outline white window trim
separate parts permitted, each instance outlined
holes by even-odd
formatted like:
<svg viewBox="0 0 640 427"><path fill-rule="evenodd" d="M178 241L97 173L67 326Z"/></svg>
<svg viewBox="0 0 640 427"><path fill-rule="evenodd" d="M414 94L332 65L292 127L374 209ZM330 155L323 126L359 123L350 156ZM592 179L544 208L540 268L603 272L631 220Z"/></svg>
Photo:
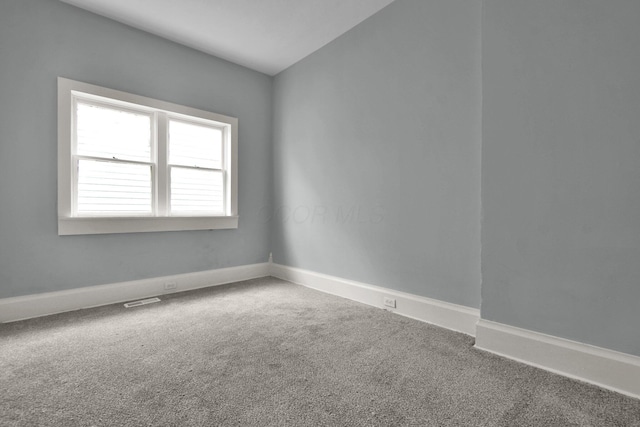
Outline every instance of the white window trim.
<svg viewBox="0 0 640 427"><path fill-rule="evenodd" d="M58 77L58 235L99 234L145 232L220 229L238 228L237 188L238 119L197 109L85 83ZM81 93L83 97L97 96L146 107L173 117L188 116L187 120L200 119L218 122L231 127L231 133L225 155L227 179L226 187L226 214L222 216L160 216L167 212L157 212L156 216L114 217L103 217L73 216L73 165L71 153L73 104L74 93ZM158 192L158 197L167 197L162 192Z"/></svg>

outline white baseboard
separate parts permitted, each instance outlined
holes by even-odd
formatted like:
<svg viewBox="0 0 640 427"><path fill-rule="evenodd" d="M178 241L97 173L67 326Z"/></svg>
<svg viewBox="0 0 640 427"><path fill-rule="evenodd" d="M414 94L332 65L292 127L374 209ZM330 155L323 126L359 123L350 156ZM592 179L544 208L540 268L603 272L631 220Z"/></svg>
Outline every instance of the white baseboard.
<svg viewBox="0 0 640 427"><path fill-rule="evenodd" d="M256 264L225 268L182 274L124 282L23 296L0 299L0 322L9 322L109 304L123 302L165 294L179 292L262 277L269 276L269 263ZM177 287L168 291L164 289L164 284L169 282L176 283Z"/></svg>
<svg viewBox="0 0 640 427"><path fill-rule="evenodd" d="M301 269L269 263L255 264L117 283L16 297L0 299L0 322L9 322L109 304L130 301L165 294L242 281L269 275L314 289L394 312L401 315L477 337L475 347L507 358L592 384L636 398L640 398L640 357L614 351L481 319L479 310L463 306ZM382 300L386 297L396 299L396 308L385 307ZM178 288L168 291L164 289L164 283L175 282Z"/></svg>
<svg viewBox="0 0 640 427"><path fill-rule="evenodd" d="M555 373L595 385L636 398L640 398L640 357L635 356L535 332L481 319L477 325L475 347L502 356Z"/></svg>
<svg viewBox="0 0 640 427"><path fill-rule="evenodd" d="M436 325L473 336L475 336L475 326L479 318L479 310L468 307L445 302L398 291L344 279L297 268L289 267L277 264L271 264L271 272L272 276L324 292L356 301L376 307L383 308L401 315ZM383 305L383 297L389 297L396 300L396 308L387 307Z"/></svg>

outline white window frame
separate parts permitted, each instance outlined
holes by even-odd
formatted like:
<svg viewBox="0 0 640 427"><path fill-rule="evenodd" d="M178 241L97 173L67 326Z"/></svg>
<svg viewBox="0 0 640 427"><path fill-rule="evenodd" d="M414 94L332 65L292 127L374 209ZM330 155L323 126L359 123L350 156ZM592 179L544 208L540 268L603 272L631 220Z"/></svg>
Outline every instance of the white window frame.
<svg viewBox="0 0 640 427"><path fill-rule="evenodd" d="M237 189L237 148L238 118L231 117L116 90L58 77L58 235L126 233L192 230L223 229L238 228ZM80 216L75 213L75 205L77 186L74 155L75 105L77 99L131 109L150 114L154 117L152 128L154 143L152 144L153 202L152 214L144 216ZM223 148L223 161L225 193L225 211L223 215L211 216L196 215L192 216L178 216L169 214L169 167L167 161L167 127L169 119L213 125L224 129Z"/></svg>

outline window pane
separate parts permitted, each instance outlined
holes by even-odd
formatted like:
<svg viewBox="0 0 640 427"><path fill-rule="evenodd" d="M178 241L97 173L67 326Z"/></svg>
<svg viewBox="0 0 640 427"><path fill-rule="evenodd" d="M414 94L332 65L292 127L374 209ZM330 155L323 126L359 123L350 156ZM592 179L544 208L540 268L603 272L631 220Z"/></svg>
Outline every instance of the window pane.
<svg viewBox="0 0 640 427"><path fill-rule="evenodd" d="M112 108L94 105L82 102L77 102L77 121L76 125L77 141L77 153L81 155L149 162L151 158L151 117L145 114L119 110L116 107Z"/></svg>
<svg viewBox="0 0 640 427"><path fill-rule="evenodd" d="M224 200L223 175L221 171L200 170L175 167L171 167L171 213L193 213L224 214Z"/></svg>
<svg viewBox="0 0 640 427"><path fill-rule="evenodd" d="M151 166L147 165L127 164L104 161L99 161L80 159L78 165L78 195L77 210L79 214L139 215L152 213L152 199Z"/></svg>
<svg viewBox="0 0 640 427"><path fill-rule="evenodd" d="M193 166L218 169L222 169L222 141L223 133L222 129L173 120L169 120L169 163L174 165Z"/></svg>

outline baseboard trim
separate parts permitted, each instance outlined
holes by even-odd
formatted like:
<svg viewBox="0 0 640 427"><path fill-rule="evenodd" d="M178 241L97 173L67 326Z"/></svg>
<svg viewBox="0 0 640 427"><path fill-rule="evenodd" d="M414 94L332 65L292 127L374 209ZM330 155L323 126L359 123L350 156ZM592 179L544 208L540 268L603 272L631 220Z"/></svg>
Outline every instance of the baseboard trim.
<svg viewBox="0 0 640 427"><path fill-rule="evenodd" d="M472 308L306 270L272 263L255 264L174 275L31 295L0 299L0 323L10 322L87 308L242 281L261 277L272 276L320 291L391 311L397 314L429 323L476 337L476 348L555 373L592 384L636 398L640 398L640 357L614 351L482 319L479 310ZM396 308L384 307L383 297L395 298ZM178 288L167 291L163 285L168 282L175 282Z"/></svg>
<svg viewBox="0 0 640 427"><path fill-rule="evenodd" d="M635 356L560 338L482 319L476 325L476 348L486 351L558 374L592 384L636 398L640 398L640 357Z"/></svg>
<svg viewBox="0 0 640 427"><path fill-rule="evenodd" d="M390 289L349 280L297 268L275 264L271 264L271 275L275 277L327 293L388 310L401 315L456 331L475 336L475 327L480 315L479 310L468 307L419 296ZM396 299L396 308L387 307L383 305L383 297L390 297Z"/></svg>
<svg viewBox="0 0 640 427"><path fill-rule="evenodd" d="M0 322L4 323L49 315L69 311L123 302L165 294L179 292L269 276L270 272L269 263L254 264L174 275L102 285L0 299ZM164 283L173 282L178 286L174 289L164 290Z"/></svg>

